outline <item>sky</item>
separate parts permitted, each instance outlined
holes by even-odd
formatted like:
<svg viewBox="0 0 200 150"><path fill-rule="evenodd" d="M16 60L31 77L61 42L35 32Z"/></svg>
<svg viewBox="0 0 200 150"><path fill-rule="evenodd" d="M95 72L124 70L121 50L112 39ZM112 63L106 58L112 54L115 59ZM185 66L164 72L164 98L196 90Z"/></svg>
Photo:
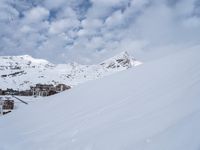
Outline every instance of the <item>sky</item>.
<svg viewBox="0 0 200 150"><path fill-rule="evenodd" d="M130 54L140 58L144 54L154 51L164 53L170 50L182 49L198 45L200 44L200 0L0 0L0 55L22 55L27 54L39 58L43 58L55 63L77 62L85 64L90 64L99 62L123 51L128 51Z"/></svg>

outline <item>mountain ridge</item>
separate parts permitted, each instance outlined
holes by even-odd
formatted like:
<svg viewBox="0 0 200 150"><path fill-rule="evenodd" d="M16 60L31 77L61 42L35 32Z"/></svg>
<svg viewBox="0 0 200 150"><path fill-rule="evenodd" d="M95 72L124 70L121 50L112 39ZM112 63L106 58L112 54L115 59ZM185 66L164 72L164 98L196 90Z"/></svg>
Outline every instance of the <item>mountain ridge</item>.
<svg viewBox="0 0 200 150"><path fill-rule="evenodd" d="M92 65L84 65L76 63L60 64L54 64L46 60L42 59L36 59L29 55L11 56L0 56L0 81L2 84L0 88L4 89L11 88L17 90L25 90L29 89L29 87L34 85L38 83L45 84L51 84L55 85L61 83L68 84L66 85L74 86L85 81L97 79L108 75L134 67L141 64L141 63L131 56L126 52L123 52L119 54L98 64Z"/></svg>

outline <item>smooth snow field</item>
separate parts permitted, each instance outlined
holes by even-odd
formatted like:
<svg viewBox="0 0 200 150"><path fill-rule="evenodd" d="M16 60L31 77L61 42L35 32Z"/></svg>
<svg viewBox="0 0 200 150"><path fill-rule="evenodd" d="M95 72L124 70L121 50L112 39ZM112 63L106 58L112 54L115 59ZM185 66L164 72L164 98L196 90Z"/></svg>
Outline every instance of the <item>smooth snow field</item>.
<svg viewBox="0 0 200 150"><path fill-rule="evenodd" d="M88 82L80 85L66 92L39 100L32 104L17 110L0 118L0 150L200 150L200 50L185 50L145 63L138 67L128 70L97 80Z"/></svg>

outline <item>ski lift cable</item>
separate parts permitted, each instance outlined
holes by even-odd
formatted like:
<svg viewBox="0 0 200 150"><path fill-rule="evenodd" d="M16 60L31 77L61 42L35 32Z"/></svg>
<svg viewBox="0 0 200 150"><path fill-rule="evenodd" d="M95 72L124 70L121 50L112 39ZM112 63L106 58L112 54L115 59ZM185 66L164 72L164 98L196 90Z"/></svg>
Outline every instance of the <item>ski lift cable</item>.
<svg viewBox="0 0 200 150"><path fill-rule="evenodd" d="M27 105L28 105L28 103L15 96L13 95L11 96L23 103Z"/></svg>

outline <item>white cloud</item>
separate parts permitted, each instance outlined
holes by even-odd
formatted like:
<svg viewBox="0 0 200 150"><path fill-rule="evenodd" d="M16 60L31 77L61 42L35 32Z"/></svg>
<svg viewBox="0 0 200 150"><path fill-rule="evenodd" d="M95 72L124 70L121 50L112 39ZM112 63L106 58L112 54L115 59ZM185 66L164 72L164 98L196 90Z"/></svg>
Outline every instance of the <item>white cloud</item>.
<svg viewBox="0 0 200 150"><path fill-rule="evenodd" d="M33 8L32 9L24 13L25 17L25 22L28 23L36 23L46 20L49 16L49 10L46 9L46 8L39 6Z"/></svg>
<svg viewBox="0 0 200 150"><path fill-rule="evenodd" d="M66 18L77 19L77 15L75 11L70 7L67 7L67 6L61 9L61 10L57 12L56 17L56 19L61 19Z"/></svg>
<svg viewBox="0 0 200 150"><path fill-rule="evenodd" d="M194 27L195 28L199 28L200 26L200 19L199 18L194 16L195 17L191 17L185 20L184 20L183 24L186 28L190 28Z"/></svg>
<svg viewBox="0 0 200 150"><path fill-rule="evenodd" d="M86 19L82 21L81 24L84 29L96 29L101 28L103 24L102 20L98 19L90 19L92 20L88 19Z"/></svg>
<svg viewBox="0 0 200 150"><path fill-rule="evenodd" d="M123 17L124 17L121 10L117 10L119 11L116 11L106 19L105 23L108 27L113 28L120 24L123 24Z"/></svg>
<svg viewBox="0 0 200 150"><path fill-rule="evenodd" d="M80 22L78 20L72 19L60 19L62 20L55 21L51 23L50 28L49 30L50 34L57 34L61 33L66 32L69 30L74 29L79 27Z"/></svg>
<svg viewBox="0 0 200 150"><path fill-rule="evenodd" d="M198 13L199 6L197 4L197 0L55 0L57 1L47 0L24 1L18 0L1 0L0 3L0 55L30 54L39 57L44 57L56 62L65 61L78 61L84 63L95 63L100 61L121 51L126 50L136 55L144 51L156 49L159 47L183 47L186 45L198 44L200 37L200 17ZM164 52L167 49L162 48Z"/></svg>
<svg viewBox="0 0 200 150"><path fill-rule="evenodd" d="M1 1L0 2L0 21L5 21L5 22L14 20L14 19L18 18L19 14L19 13L16 9L11 6L10 5L8 2L8 1L3 0Z"/></svg>
<svg viewBox="0 0 200 150"><path fill-rule="evenodd" d="M24 34L29 33L30 33L34 31L34 29L27 25L25 25L21 27L20 32L22 33L26 33Z"/></svg>
<svg viewBox="0 0 200 150"><path fill-rule="evenodd" d="M44 0L44 2L43 2L45 6L49 9L56 9L61 7L67 3L67 1L65 0Z"/></svg>

